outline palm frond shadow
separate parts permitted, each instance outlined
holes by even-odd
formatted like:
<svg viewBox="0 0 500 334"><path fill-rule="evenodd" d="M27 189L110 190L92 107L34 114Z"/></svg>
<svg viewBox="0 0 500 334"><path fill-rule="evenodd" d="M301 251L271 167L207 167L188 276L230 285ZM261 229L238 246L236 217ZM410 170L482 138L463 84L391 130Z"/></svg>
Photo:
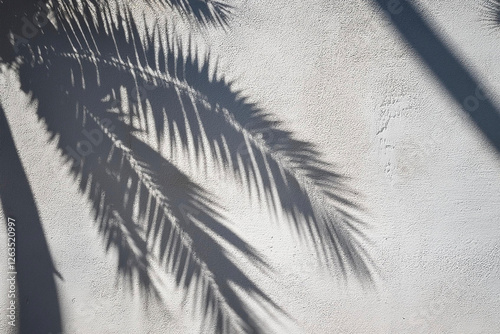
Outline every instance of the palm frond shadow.
<svg viewBox="0 0 500 334"><path fill-rule="evenodd" d="M122 68L111 66L101 71L102 66L88 59L68 56L73 48L64 35L46 33L37 40L37 46L27 49L19 70L22 87L38 103L37 112L66 159L73 164L71 170L83 193L87 195L93 206L95 218L108 248L118 251L118 269L127 283L132 286L138 282L145 296L160 297L161 281L158 266L174 277L177 286L194 298L205 319L204 328L214 327L220 333L245 332L267 332L267 324L257 316L258 312L248 306L238 291L245 291L245 295L271 314L282 310L242 272L233 259L235 250L246 257L252 263L266 272L271 270L257 252L227 227L220 208L210 195L137 136L141 131L128 122L128 115L121 110L117 112L105 98L120 91L120 87L129 87L135 85L129 76L121 74ZM92 147L81 144L89 141L88 134L94 135L97 141ZM89 154L79 157L74 153L81 148L89 148Z"/></svg>
<svg viewBox="0 0 500 334"><path fill-rule="evenodd" d="M58 141L58 146L65 152L68 148L78 148L78 143L89 139L81 131L86 130L91 133L97 129L103 133L102 142L72 170L79 183L81 191L86 193L93 204L96 220L109 248L114 247L119 253L118 269L131 284L139 282L147 296L151 294L157 296L158 275L152 262L157 263L174 276L177 284L197 300L208 320L216 322L218 332L233 332L239 325L233 321L232 312L236 315L245 330L253 332L263 332L263 326L241 300L232 285L241 288L277 308L271 301L235 264L228 251L222 246L224 242L246 255L257 265L266 268L265 264L256 251L235 234L223 223L219 208L204 191L174 166L147 145L131 135L128 125L103 111L96 103L89 103L93 98L73 87L68 95L43 87L67 87L61 76L57 76L55 67L64 68L65 75L68 68L78 69L79 65L76 61L58 62L56 66L47 68L43 66L32 68L22 76L43 78L39 84L31 82L29 90L38 102L38 115L47 124L47 129ZM108 130L103 126L111 119L113 131ZM84 73L91 69L84 65ZM87 84L93 82L87 77ZM74 159L68 154L67 159Z"/></svg>
<svg viewBox="0 0 500 334"><path fill-rule="evenodd" d="M236 177L252 195L252 189L277 217L284 211L298 236L317 252L322 262L345 276L351 271L361 279L371 280L370 260L364 245L363 222L352 214L359 208L347 198L354 194L347 188L341 175L331 172L332 166L322 161L314 145L296 139L268 114L239 93L232 90L231 85L209 68L209 56L200 57L191 43L186 47L156 25L152 29L145 25L144 35L127 6L119 6L116 16L108 6L90 0L81 7L76 0L62 2L55 8L58 27L39 36L22 50L22 62L19 67L22 89L38 102L37 112L66 159L73 164L71 170L81 189L92 203L97 223L108 248L118 251L118 269L127 283L139 282L145 296L160 296L161 273L158 266L175 277L176 285L192 296L203 311L206 329L215 323L218 332L267 332L269 317L283 312L236 264L230 249L244 255L252 264L265 271L271 270L256 251L227 227L220 208L208 193L190 179L161 153L166 145L174 152L177 148L194 153L196 159L208 165L212 157L223 172ZM239 290L269 313L265 321L259 318L257 311L250 308ZM153 140L160 149L153 149Z"/></svg>
<svg viewBox="0 0 500 334"><path fill-rule="evenodd" d="M210 0L148 0L149 3L156 4L166 4L169 6L174 8L181 13L193 17L196 21L196 22L204 26L210 25L224 27L227 25L233 10L233 7L224 1Z"/></svg>
<svg viewBox="0 0 500 334"><path fill-rule="evenodd" d="M155 133L160 147L165 139L172 150L179 146L186 151L193 150L198 162L212 156L224 172L229 170L249 189L256 188L258 197L269 205L276 216L283 210L293 224L292 228L304 242L315 249L325 265L332 267L344 276L350 271L363 280L371 280L370 258L364 247L367 241L362 230L365 224L354 215L359 208L348 199L356 194L347 188L344 177L331 171L334 167L319 158L320 154L312 144L294 138L292 132L280 129L281 123L254 104L248 102L246 97L231 89L231 83L220 78L216 70L210 71L208 54L204 59L198 56L191 43L184 47L181 42L170 37L169 32L154 28L142 36L131 13L125 8L119 15L123 20L110 20L111 14L100 16L89 10L81 15L73 15L73 21L64 21L67 25L65 29L75 51L79 45L81 50L57 55L84 61L89 61L101 66L102 73L112 69L113 74L100 74L99 81L119 92L121 84L132 97L115 94L113 98L125 103L129 125L135 124L147 133ZM99 27L106 27L115 44L109 43L107 34L98 31ZM187 144L194 141L194 147ZM117 75L115 68L121 69Z"/></svg>
<svg viewBox="0 0 500 334"><path fill-rule="evenodd" d="M500 1L498 0L484 0L483 8L482 9L483 19L487 24L490 27L494 29L499 29L500 27Z"/></svg>
<svg viewBox="0 0 500 334"><path fill-rule="evenodd" d="M126 69L122 82L135 83L127 88L136 94L135 99L129 99L127 108L148 133L155 133L160 147L165 139L173 151L177 146L187 151L193 150L198 162L204 160L208 165L208 157L213 157L223 171L229 171L249 189L256 188L256 195L278 216L282 210L287 214L297 235L307 244L315 249L325 265L333 267L345 276L350 269L361 279L371 279L371 263L364 245L367 241L362 230L365 224L353 214L360 209L348 198L356 194L346 186L345 177L331 171L334 167L321 160L319 153L311 143L295 139L291 132L282 129L282 124L256 105L249 102L246 96L231 89L232 83L220 78L216 68L212 71L209 65L209 56L199 57L190 41L184 48L180 41L170 37L168 31L161 33L158 28L152 31L146 30L146 36L141 36L131 14L124 11L122 16L127 18L121 26L115 26L112 36L123 45L129 45L127 51L114 55L108 44L93 38L94 44L88 45L89 55L75 54L66 56L93 58L93 55L103 55L105 59L95 60L106 66L110 64ZM146 87L156 87L145 92L147 96L143 99L137 88ZM91 38L74 35L74 44ZM88 36L99 36L89 24ZM123 30L127 31L128 40L117 36ZM188 142L195 142L194 147L189 147ZM97 17L97 25L104 25ZM148 115L148 110L152 110L152 115ZM121 56L126 53L130 58Z"/></svg>

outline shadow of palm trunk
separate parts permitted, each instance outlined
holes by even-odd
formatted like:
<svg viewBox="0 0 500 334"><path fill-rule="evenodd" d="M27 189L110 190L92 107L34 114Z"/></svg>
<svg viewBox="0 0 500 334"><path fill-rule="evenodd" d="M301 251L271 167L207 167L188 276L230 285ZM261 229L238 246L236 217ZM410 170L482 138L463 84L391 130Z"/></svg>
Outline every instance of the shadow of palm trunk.
<svg viewBox="0 0 500 334"><path fill-rule="evenodd" d="M16 325L20 333L61 333L61 320L60 309L54 276L55 270L30 185L17 152L4 111L0 104L0 199L6 217L13 217L16 221L16 260L17 282L17 299L16 303L18 315Z"/></svg>
<svg viewBox="0 0 500 334"><path fill-rule="evenodd" d="M394 27L419 56L457 103L461 105L463 110L482 132L496 150L500 153L500 112L490 99L481 82L473 76L467 67L447 45L446 41L439 36L431 25L414 7L410 2L402 0L373 0L381 9L389 11Z"/></svg>

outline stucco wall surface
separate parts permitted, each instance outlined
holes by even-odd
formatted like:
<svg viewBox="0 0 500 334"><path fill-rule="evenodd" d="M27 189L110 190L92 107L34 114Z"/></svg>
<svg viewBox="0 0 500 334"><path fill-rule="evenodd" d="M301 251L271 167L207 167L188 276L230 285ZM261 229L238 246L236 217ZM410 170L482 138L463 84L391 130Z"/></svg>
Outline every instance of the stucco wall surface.
<svg viewBox="0 0 500 334"><path fill-rule="evenodd" d="M271 273L261 272L241 257L242 270L287 314L256 308L259 318L269 322L269 333L500 333L500 167L499 152L447 86L447 79L439 76L419 50L380 8L378 0L326 1L235 1L235 12L226 31L213 28L192 32L194 41L218 61L218 70L233 86L295 133L296 137L316 144L333 171L350 177L349 184L357 192L353 199L364 210L360 214L367 225L364 231L370 241L365 246L374 266L372 286L364 286L350 275L344 284L335 273L319 264L313 251L301 244L286 222L277 223L253 193L253 199L232 179L213 172L201 173L186 160L176 160L176 165L211 193L224 210L233 230L268 261ZM119 279L116 252L106 252L106 245L96 226L90 204L82 193L60 154L35 113L36 107L19 87L19 78L14 70L5 70L0 77L0 99L35 199L52 258L60 277L55 277L64 333L199 333L203 315L192 308L191 296L186 299L167 274L163 279L163 301L144 300L136 283L130 287ZM422 1L410 2L444 46L486 92L493 106L500 106L500 29L492 29L482 19L481 1L470 0ZM6 279L0 280L0 332L12 331L4 319L8 304ZM0 229L0 258L6 259L6 229Z"/></svg>

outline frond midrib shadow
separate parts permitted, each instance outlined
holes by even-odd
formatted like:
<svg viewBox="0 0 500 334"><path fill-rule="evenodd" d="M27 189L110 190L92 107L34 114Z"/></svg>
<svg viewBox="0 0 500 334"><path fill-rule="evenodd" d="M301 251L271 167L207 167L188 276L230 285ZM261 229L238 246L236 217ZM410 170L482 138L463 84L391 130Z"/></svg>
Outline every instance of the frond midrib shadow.
<svg viewBox="0 0 500 334"><path fill-rule="evenodd" d="M219 207L209 194L191 180L170 161L137 136L155 130L159 147L167 141L173 149L176 144L188 150L187 142L193 137L197 157L213 155L221 166L227 167L246 184L255 183L259 199L270 201L270 210L282 210L289 215L292 227L305 242L315 249L328 266L334 265L345 276L351 265L359 278L370 280L369 256L363 245L362 221L341 208L341 204L356 210L355 205L346 199L342 191L348 192L341 175L330 171L332 166L323 162L313 144L295 139L292 133L281 129L281 123L271 120L268 114L250 102L215 73L209 74L208 58L202 59L188 47L186 52L177 41L155 28L142 37L130 11L122 8L117 21L106 8L98 14L99 2L91 1L76 12L76 0L70 0L57 10L59 29L48 29L23 49L19 71L22 89L38 102L37 113L64 156L72 166L71 173L93 205L95 219L108 248L118 252L118 270L128 284L139 283L145 295L159 297L156 274L150 261L157 261L174 277L177 285L197 298L204 311L205 327L215 322L218 332L231 332L236 328L248 332L267 332L267 324L243 300L234 285L253 297L262 308L284 313L237 265L219 239L248 258L255 265L265 271L270 269L256 251L227 227ZM81 142L90 140L85 134L96 130L102 134L101 142L87 155L77 158L73 153ZM141 81L152 81L157 87L141 99L137 90ZM170 129L176 127L181 142L164 128L166 123ZM136 100L121 96L123 90L137 94ZM325 201L317 203L312 200L313 193L322 195ZM146 114L149 107L153 110L152 123ZM108 121L112 124L112 130L103 125ZM109 98L120 103L113 106ZM236 315L237 321L232 321L230 315Z"/></svg>

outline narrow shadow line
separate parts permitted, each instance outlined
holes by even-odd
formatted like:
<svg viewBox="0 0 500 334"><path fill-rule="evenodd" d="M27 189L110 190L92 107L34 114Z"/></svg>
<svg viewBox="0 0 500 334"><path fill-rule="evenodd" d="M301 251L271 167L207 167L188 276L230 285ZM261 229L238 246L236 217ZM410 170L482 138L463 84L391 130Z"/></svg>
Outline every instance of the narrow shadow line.
<svg viewBox="0 0 500 334"><path fill-rule="evenodd" d="M35 201L26 175L16 149L4 111L0 104L0 200L6 217L14 218L16 222L15 228L17 285L17 309L19 317L16 321L20 333L39 333L44 334L61 332L61 320L60 309L54 275L56 273L41 223Z"/></svg>
<svg viewBox="0 0 500 334"><path fill-rule="evenodd" d="M393 23L400 33L424 61L462 108L476 124L494 147L500 153L500 112L484 94L483 87L469 72L462 63L443 42L426 21L409 2L402 0L395 1L381 0L372 0L384 10L389 9ZM400 5L396 6L398 1Z"/></svg>

